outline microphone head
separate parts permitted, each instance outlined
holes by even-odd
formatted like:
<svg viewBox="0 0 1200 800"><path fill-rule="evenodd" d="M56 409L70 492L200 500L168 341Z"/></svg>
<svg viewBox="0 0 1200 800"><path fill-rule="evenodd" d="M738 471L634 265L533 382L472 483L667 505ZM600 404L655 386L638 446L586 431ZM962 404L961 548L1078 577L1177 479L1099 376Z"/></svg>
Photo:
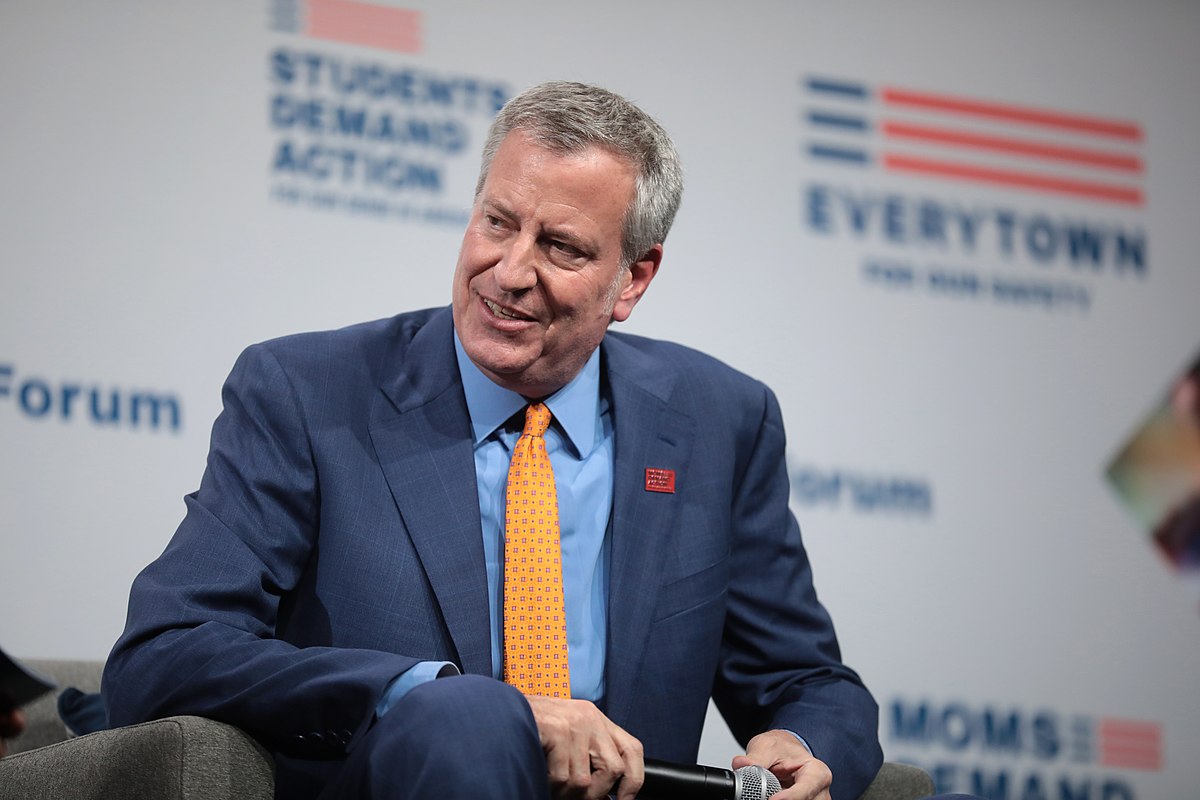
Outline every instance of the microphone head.
<svg viewBox="0 0 1200 800"><path fill-rule="evenodd" d="M762 767L755 765L739 768L735 773L735 799L740 800L766 800L781 790L781 784L774 774Z"/></svg>

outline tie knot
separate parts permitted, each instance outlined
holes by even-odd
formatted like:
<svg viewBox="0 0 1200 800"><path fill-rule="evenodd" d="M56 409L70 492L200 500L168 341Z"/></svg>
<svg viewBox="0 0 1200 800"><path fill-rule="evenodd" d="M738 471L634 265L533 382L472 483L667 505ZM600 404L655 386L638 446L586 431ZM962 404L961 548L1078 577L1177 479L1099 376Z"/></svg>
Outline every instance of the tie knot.
<svg viewBox="0 0 1200 800"><path fill-rule="evenodd" d="M551 418L551 413L547 407L541 403L529 405L526 410L526 414L523 435L538 436L543 436L549 425Z"/></svg>

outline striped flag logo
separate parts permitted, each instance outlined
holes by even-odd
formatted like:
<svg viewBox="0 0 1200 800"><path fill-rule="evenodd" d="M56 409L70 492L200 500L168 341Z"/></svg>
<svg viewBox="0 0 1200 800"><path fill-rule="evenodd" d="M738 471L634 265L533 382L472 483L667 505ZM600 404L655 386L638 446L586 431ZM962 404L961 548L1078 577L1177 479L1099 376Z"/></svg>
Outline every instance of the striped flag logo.
<svg viewBox="0 0 1200 800"><path fill-rule="evenodd" d="M1101 718L1098 727L1099 763L1107 766L1147 770L1160 770L1163 765L1162 727L1159 723L1109 718Z"/></svg>
<svg viewBox="0 0 1200 800"><path fill-rule="evenodd" d="M271 0L270 10L271 28L277 31L302 35L313 38L411 54L419 53L422 49L422 14L418 11L356 0Z"/></svg>
<svg viewBox="0 0 1200 800"><path fill-rule="evenodd" d="M888 173L964 182L1013 190L1140 207L1145 204L1142 128L1134 122L887 86L877 88L851 81L809 77L802 84L807 155L815 161L855 168L874 167Z"/></svg>

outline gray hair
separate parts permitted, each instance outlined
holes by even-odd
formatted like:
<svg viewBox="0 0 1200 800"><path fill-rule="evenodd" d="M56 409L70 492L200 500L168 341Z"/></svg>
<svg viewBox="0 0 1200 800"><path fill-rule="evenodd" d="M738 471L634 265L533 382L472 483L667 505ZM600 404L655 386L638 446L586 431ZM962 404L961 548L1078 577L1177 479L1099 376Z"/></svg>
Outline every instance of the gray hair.
<svg viewBox="0 0 1200 800"><path fill-rule="evenodd" d="M682 169L674 145L665 130L647 114L623 97L601 88L576 82L550 81L530 88L510 99L500 111L492 125L483 149L481 169L476 188L476 197L482 191L492 160L502 141L515 129L530 136L537 144L557 153L580 153L592 146L603 148L628 160L637 170L634 198L625 216L622 235L622 264L627 267L666 238L681 200L683 185Z"/></svg>

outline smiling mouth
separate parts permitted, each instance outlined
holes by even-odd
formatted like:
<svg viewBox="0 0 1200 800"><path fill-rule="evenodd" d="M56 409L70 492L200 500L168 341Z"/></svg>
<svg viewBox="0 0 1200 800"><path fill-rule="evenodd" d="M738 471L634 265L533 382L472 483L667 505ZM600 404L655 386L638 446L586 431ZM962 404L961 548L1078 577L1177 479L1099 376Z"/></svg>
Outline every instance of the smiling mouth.
<svg viewBox="0 0 1200 800"><path fill-rule="evenodd" d="M483 302L494 315L501 319L519 321L532 321L531 317L525 316L508 310L490 300L483 298Z"/></svg>

